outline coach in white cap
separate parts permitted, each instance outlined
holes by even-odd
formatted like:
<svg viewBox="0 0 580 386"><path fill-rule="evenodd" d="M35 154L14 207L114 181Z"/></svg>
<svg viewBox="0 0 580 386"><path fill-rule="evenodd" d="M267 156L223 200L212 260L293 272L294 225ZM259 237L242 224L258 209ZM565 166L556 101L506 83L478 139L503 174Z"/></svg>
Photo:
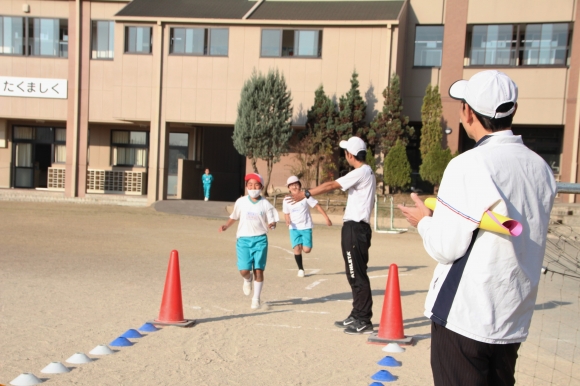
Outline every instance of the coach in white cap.
<svg viewBox="0 0 580 386"><path fill-rule="evenodd" d="M435 386L472 385L515 385L514 373L518 349L527 336L534 308L545 249L549 218L556 190L556 184L551 170L544 160L525 146L520 136L516 136L511 132L512 120L517 108L518 87L506 74L496 71L481 71L468 80L459 80L450 87L449 95L459 101L461 122L468 136L476 141L475 148L455 157L446 168L438 193L436 209L432 214L415 194L411 195L416 205L415 209L400 207L410 223L418 228L427 253L438 262L425 303L425 315L431 319L431 364ZM482 216L487 209L519 221L523 226L523 233L517 237L503 235L478 228Z"/></svg>
<svg viewBox="0 0 580 386"><path fill-rule="evenodd" d="M291 195L293 201L298 202L305 197L307 198L337 189L348 191L348 198L343 218L344 222L341 235L341 244L347 279L351 287L353 297L352 310L346 319L336 322L335 325L345 329L344 332L348 334L369 334L373 332L373 327L371 322L372 314L372 297L369 278L367 272L369 257L368 251L371 245L370 215L374 205L376 186L375 176L371 168L365 163L366 155L366 145L363 140L357 137L352 137L345 141L340 141L340 147L345 149L345 156L347 161L354 169L344 176L334 181L324 183L310 190L299 191Z"/></svg>

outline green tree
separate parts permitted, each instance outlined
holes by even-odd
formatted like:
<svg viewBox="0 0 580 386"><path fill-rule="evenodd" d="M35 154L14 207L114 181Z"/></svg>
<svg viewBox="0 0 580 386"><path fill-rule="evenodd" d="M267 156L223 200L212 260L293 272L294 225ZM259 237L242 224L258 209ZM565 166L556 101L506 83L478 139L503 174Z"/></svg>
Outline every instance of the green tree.
<svg viewBox="0 0 580 386"><path fill-rule="evenodd" d="M300 178L304 188L310 188L313 181L316 187L320 182L331 178L336 167L333 161L333 148L323 138L321 132L311 132L304 135L294 149L295 157L298 162L291 166L290 172Z"/></svg>
<svg viewBox="0 0 580 386"><path fill-rule="evenodd" d="M258 159L265 160L267 167L267 172L265 180L265 196L270 182L271 173L274 163L279 162L281 156L287 154L289 150L289 141L293 134L291 123L292 114L291 95L287 88L284 76L276 70L270 70L266 76L254 71L251 77L247 80L242 88L236 121L232 138L234 146L240 154L248 157L251 161L254 172L259 173L256 163Z"/></svg>
<svg viewBox="0 0 580 386"><path fill-rule="evenodd" d="M338 121L336 125L336 130L340 139L347 139L358 134L360 136L366 125L366 105L360 93L359 88L358 74L354 71L350 80L351 86L350 90L344 95L340 97L338 106L339 110L338 117Z"/></svg>
<svg viewBox="0 0 580 386"><path fill-rule="evenodd" d="M442 120L442 106L438 86L433 87L429 85L426 90L421 112L422 118L422 124L420 148L422 163L419 169L419 173L422 179L433 184L435 193L437 192L445 169L450 161L453 157L449 149L442 149L441 143L443 135L441 122Z"/></svg>
<svg viewBox="0 0 580 386"><path fill-rule="evenodd" d="M396 190L402 191L408 188L411 183L411 167L406 154L406 147L401 140L397 140L395 144L386 156L384 162L384 168L383 173L384 179L384 183Z"/></svg>
<svg viewBox="0 0 580 386"><path fill-rule="evenodd" d="M367 150L365 162L370 166L374 173L377 170L375 157L370 147Z"/></svg>
<svg viewBox="0 0 580 386"><path fill-rule="evenodd" d="M313 133L317 134L320 133L323 141L334 147L338 147L339 137L336 128L338 113L335 103L325 94L322 84L315 92L315 98L313 106L307 111L306 134Z"/></svg>
<svg viewBox="0 0 580 386"><path fill-rule="evenodd" d="M427 153L420 167L420 174L422 179L429 182L435 186L435 193L436 193L441 182L444 171L451 160L453 156L450 150L439 147L431 150Z"/></svg>
<svg viewBox="0 0 580 386"><path fill-rule="evenodd" d="M431 148L441 148L441 143L443 135L441 122L442 118L442 109L441 98L438 86L433 87L429 84L426 89L426 90L421 111L422 125L421 131L420 152L423 160Z"/></svg>
<svg viewBox="0 0 580 386"><path fill-rule="evenodd" d="M409 118L402 114L403 109L402 100L400 93L400 83L398 75L394 73L390 80L389 86L383 91L384 103L382 109L371 122L367 131L366 137L370 145L377 145L379 151L386 156L397 141L401 141L403 146L407 146L409 139L414 135L414 129L408 125Z"/></svg>

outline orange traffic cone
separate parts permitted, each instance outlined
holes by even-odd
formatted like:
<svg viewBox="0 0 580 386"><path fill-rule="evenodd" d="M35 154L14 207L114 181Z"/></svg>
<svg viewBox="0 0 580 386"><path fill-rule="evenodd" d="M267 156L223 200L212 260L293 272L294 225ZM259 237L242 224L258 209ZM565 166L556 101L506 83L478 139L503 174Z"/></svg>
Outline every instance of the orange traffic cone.
<svg viewBox="0 0 580 386"><path fill-rule="evenodd" d="M372 333L368 339L368 343L379 344L396 343L410 345L413 341L413 337L408 337L404 335L403 323L398 272L398 268L396 264L391 264L389 270L380 323L378 333Z"/></svg>
<svg viewBox="0 0 580 386"><path fill-rule="evenodd" d="M181 289L178 252L173 250L170 256L163 295L159 316L156 320L148 322L157 325L166 325L186 327L192 326L195 322L195 320L184 319L183 312Z"/></svg>

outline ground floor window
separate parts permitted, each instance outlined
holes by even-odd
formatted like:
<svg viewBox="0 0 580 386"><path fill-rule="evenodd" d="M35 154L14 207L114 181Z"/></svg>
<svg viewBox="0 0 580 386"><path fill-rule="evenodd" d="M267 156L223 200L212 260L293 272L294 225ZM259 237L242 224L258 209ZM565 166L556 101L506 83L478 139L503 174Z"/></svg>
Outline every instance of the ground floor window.
<svg viewBox="0 0 580 386"><path fill-rule="evenodd" d="M148 133L144 131L129 131L113 130L111 137L112 165L115 166L147 167L148 140Z"/></svg>

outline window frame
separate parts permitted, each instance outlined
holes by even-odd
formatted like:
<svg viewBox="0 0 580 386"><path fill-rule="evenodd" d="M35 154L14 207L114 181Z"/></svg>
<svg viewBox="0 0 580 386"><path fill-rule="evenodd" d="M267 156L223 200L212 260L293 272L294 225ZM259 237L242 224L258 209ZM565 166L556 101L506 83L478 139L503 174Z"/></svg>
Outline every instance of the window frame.
<svg viewBox="0 0 580 386"><path fill-rule="evenodd" d="M153 55L153 28L151 25L147 26L139 25L124 25L124 54L131 55ZM136 52L128 51L129 47L129 28L148 28L150 31L150 52Z"/></svg>
<svg viewBox="0 0 580 386"><path fill-rule="evenodd" d="M144 168L148 168L149 158L149 131L143 130L112 129L110 132L110 165L114 167L123 167ZM134 165L128 164L114 164L114 159L113 152L116 147L130 148L139 149L145 149L146 153L146 160L145 165L141 166ZM146 137L146 141L145 145L138 145L129 143L125 144L118 144L113 142L113 132L125 132L129 133L129 141L132 133L133 132L145 133Z"/></svg>
<svg viewBox="0 0 580 386"><path fill-rule="evenodd" d="M467 24L466 37L464 56L464 68L482 69L497 68L535 68L570 68L571 52L572 48L571 41L573 37L574 25L572 22L549 22L545 23L533 22L531 23L505 23L483 24ZM524 47L522 42L525 38L525 30L528 25L545 25L547 24L568 24L568 32L566 52L566 63L562 64L522 64L522 60L520 60L520 52ZM511 25L516 32L512 33L516 36L516 43L514 48L515 52L515 64L506 65L504 64L479 64L475 65L471 64L472 60L471 56L473 27L478 26L489 26L492 25ZM468 59L469 64L465 64Z"/></svg>
<svg viewBox="0 0 580 386"><path fill-rule="evenodd" d="M441 68L442 66L443 51L444 37L444 33L445 25L443 24L416 24L415 27L414 43L413 50L413 68ZM441 63L439 66L421 65L416 65L415 62L416 47L417 37L417 28L420 27L439 27L443 28L443 33L441 51Z"/></svg>
<svg viewBox="0 0 580 386"><path fill-rule="evenodd" d="M0 15L0 18L4 19L5 18L22 18L22 25L23 29L22 34L22 54L4 53L0 52L0 57L5 56L3 57L8 57L12 56L15 57L28 56L28 31L27 24L28 24L26 16L14 15L6 15L2 14L4 15ZM4 35L3 32L4 32L3 19L1 27L2 29L0 37L3 40ZM0 40L0 45L3 45L3 41L1 41Z"/></svg>
<svg viewBox="0 0 580 386"><path fill-rule="evenodd" d="M25 55L30 57L45 58L57 58L68 59L68 51L69 35L68 33L69 19L56 18L46 17L26 17L25 29L26 31L26 48L27 54ZM61 28L60 21L65 20L67 24L66 28L67 32L67 40L62 40L66 42L67 52L66 56L55 55L51 55L33 54L32 49L31 39L35 38L30 36L31 25L34 26L34 19L43 20L57 20L59 23L59 38L58 42L59 52L60 52L61 43L60 36Z"/></svg>
<svg viewBox="0 0 580 386"><path fill-rule="evenodd" d="M230 27L220 27L198 26L194 27L178 26L170 26L169 37L169 56L180 56L209 57L229 57L229 47ZM204 30L204 42L203 53L185 53L187 52L179 53L173 52L173 34L175 29L192 30ZM227 54L223 55L211 54L211 30L226 30L228 38L227 39Z"/></svg>
<svg viewBox="0 0 580 386"><path fill-rule="evenodd" d="M115 54L115 38L113 35L113 44L112 51L110 46L108 49L113 52L113 57L109 58L105 58L93 57L93 53L94 49L93 44L93 39L94 35L93 28L94 23L103 22L108 22L113 24L113 33L115 33L115 27L114 27L116 24L114 20L96 19L91 19L90 45L90 49L91 55L90 60L101 60L110 61L114 60Z"/></svg>
<svg viewBox="0 0 580 386"><path fill-rule="evenodd" d="M313 28L261 28L260 33L260 46L259 48L260 58L269 59L276 58L293 59L291 58L304 59L323 59L323 44L324 28L317 29ZM294 48L296 48L296 31L311 31L318 32L318 51L320 52L320 56L302 55L295 55L283 56L282 46L284 35L284 31L292 31L294 36ZM279 52L279 56L263 56L262 53L263 35L262 30L276 30L280 31Z"/></svg>

